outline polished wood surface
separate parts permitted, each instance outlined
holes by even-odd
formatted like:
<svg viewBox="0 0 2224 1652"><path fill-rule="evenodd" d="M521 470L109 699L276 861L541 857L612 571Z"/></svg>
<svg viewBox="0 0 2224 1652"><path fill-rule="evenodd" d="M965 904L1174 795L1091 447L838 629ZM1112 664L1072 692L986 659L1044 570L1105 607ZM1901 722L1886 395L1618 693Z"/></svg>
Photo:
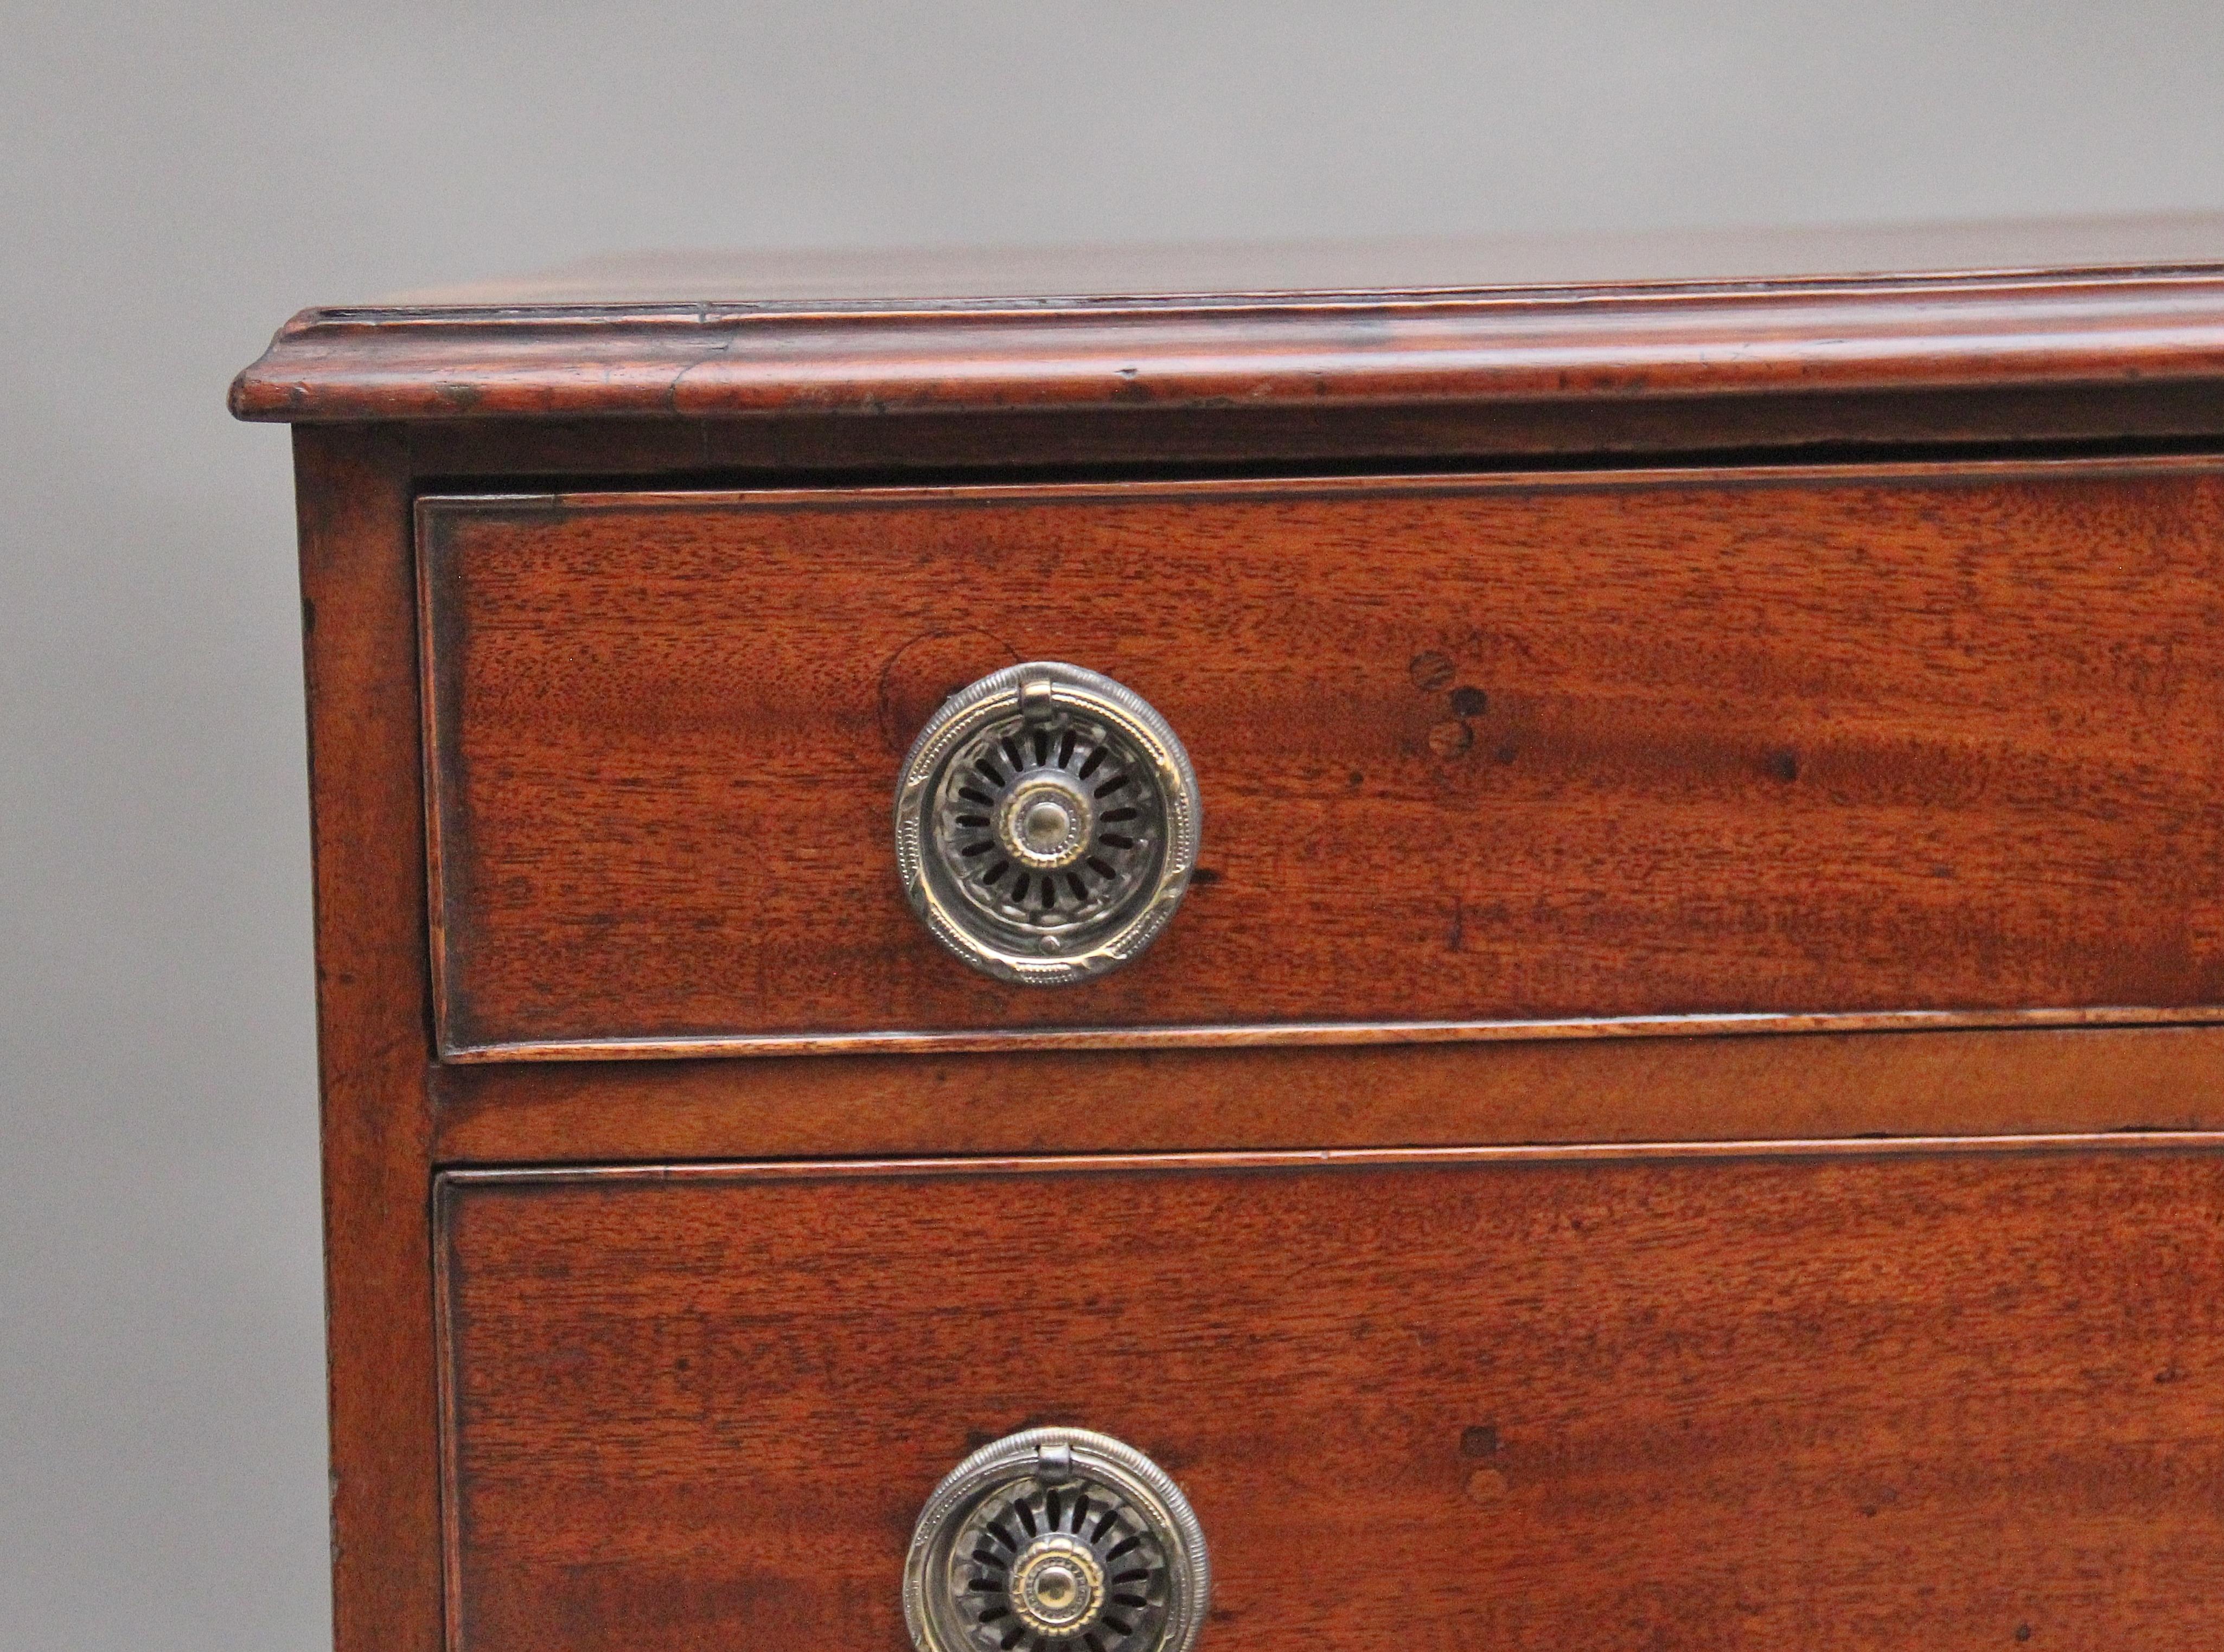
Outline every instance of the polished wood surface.
<svg viewBox="0 0 2224 1652"><path fill-rule="evenodd" d="M672 482L741 487L1016 480L1164 481L1172 477L1505 470L1545 463L1595 470L1662 463L1844 462L1858 459L2216 451L2224 443L2224 397L2197 378L2148 382L2132 379L2006 389L1944 386L1835 390L1809 387L1777 395L1412 402L1366 408L1223 402L1096 413L1047 408L1001 408L989 419L952 409L884 419L780 415L722 417L507 416L420 420L401 425L418 475L448 488L516 476L541 488Z"/></svg>
<svg viewBox="0 0 2224 1652"><path fill-rule="evenodd" d="M303 317L237 384L236 408L296 431L316 853L338 1652L900 1644L900 1550L926 1488L984 1434L1045 1419L1112 1428L1165 1459L1198 1499L1222 1576L1206 1646L2200 1647L2217 1584L2218 1158L2224 1147L2224 1026L2008 1025L2122 1010L2181 1017L2216 1005L2218 484L2224 413L2224 247L2207 223L2033 230L1825 256L1815 240L1674 250L1429 249L1229 256L1185 281L1161 262L852 265L667 262ZM1114 980L1070 1048L661 1060L439 1058L428 874L426 773L511 834L439 838L526 885L476 888L453 940L516 947L515 913L548 919L540 955L456 953L496 1017L609 1028L659 1006L683 1036L881 1002L923 1026L1077 1031L956 972L876 885L895 748L985 638L988 654L1081 651L1153 695L1210 761L1204 885L1147 972ZM810 965L769 993L731 969L774 877L831 892L825 854L731 835L737 798L781 825L772 782L839 804L812 823L858 862L848 966L883 968L877 1000ZM1472 1038L1473 1021L1415 1028L1416 1003L1559 1004L1572 1018L1498 1042L1230 1044L1251 1023L1165 1020L1329 993L1381 998L1370 1037ZM495 629L433 628L431 664L479 671L464 749L424 741L416 502L499 493L536 502L452 514L446 576ZM1022 577L1042 526L1089 568L1186 606L1146 624ZM1827 1029L1733 1037L1690 1012L1852 982L1880 996L1744 1026ZM1244 899L1295 887L1292 961L1246 941ZM843 770L717 766L835 735ZM1601 1012L1679 983L1703 986L1626 1037ZM951 627L952 574L1006 581ZM1122 1048L1147 1009L1172 1047ZM682 809L702 775L745 781Z"/></svg>
<svg viewBox="0 0 2224 1652"><path fill-rule="evenodd" d="M1539 399L1584 404L1694 394L1798 399L1821 390L1950 385L2029 387L2209 376L2224 366L2224 216L2166 216L2090 221L1468 242L920 251L869 255L683 255L603 261L553 276L417 294L379 306L303 312L233 386L232 407L241 417L293 420L862 413L1051 407L1080 410L1412 405Z"/></svg>
<svg viewBox="0 0 2224 1652"><path fill-rule="evenodd" d="M316 901L319 1042L322 1115L334 1642L340 1652L440 1652L437 1473L429 1442L435 1423L427 1179L431 1145L427 957L420 832L424 797L417 738L406 445L392 432L306 430L295 432Z"/></svg>
<svg viewBox="0 0 2224 1652"><path fill-rule="evenodd" d="M2142 1028L1617 1039L1322 1048L1104 1050L1063 1053L761 1057L749 1061L500 1062L443 1066L434 1075L434 1158L454 1164L574 1163L905 1154L1072 1152L1468 1144L1607 1143L2224 1130L2224 1028Z"/></svg>
<svg viewBox="0 0 2224 1652"><path fill-rule="evenodd" d="M2213 1151L1986 1154L1937 1144L1924 1156L1589 1158L1502 1155L703 1171L452 1177L441 1195L452 1645L462 1652L790 1645L888 1652L905 1641L896 1586L913 1516L938 1478L973 1445L1020 1426L1057 1422L1109 1430L1154 1455L1183 1483L1211 1542L1216 1587L1208 1644L1235 1647L1801 1648L2202 1645L2224 1570L2216 1371L2224 1365L2223 1179Z"/></svg>
<svg viewBox="0 0 2224 1652"><path fill-rule="evenodd" d="M1347 408L1538 400L1564 402L1979 386L2012 389L2144 380L2207 379L2224 371L2224 272L1963 278L1504 296L1391 295L1382 300L1241 300L838 312L681 305L646 308L306 312L234 384L231 406L240 418L294 421L627 415L716 417L1046 408L1100 412L1210 407Z"/></svg>
<svg viewBox="0 0 2224 1652"><path fill-rule="evenodd" d="M1492 1032L1593 1031L1619 1018L2109 1010L2193 1014L2224 1002L2218 868L2220 471L2205 463L2120 463L1123 487L426 500L420 507L434 785L439 1008L451 1056L774 1049L783 1035L966 1035L975 1044L1099 1028L1260 1038ZM1182 733L1199 771L1206 828L1198 882L1169 931L1139 964L1085 987L1043 992L986 981L942 954L906 909L890 867L887 806L901 752L944 693L1020 658L1065 658L1120 678Z"/></svg>

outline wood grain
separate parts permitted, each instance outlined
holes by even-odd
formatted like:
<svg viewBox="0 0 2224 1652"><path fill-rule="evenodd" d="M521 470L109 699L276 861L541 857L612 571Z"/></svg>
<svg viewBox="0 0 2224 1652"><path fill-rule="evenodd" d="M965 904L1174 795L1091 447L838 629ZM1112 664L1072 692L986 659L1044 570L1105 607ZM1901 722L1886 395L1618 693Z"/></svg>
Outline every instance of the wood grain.
<svg viewBox="0 0 2224 1652"><path fill-rule="evenodd" d="M1053 1033L1077 1028L1311 1028L1315 1023L1506 1023L1697 1015L2195 1010L2224 1002L2218 943L2220 471L2207 462L2122 462L1240 483L426 500L420 507L439 860L436 921L443 1051L497 1056L634 1039L662 1054L754 1049L782 1034ZM1189 742L1206 803L1203 873L1168 934L1139 965L1084 988L1042 993L984 981L942 955L905 910L889 863L885 810L901 750L940 692L1019 657L1064 658L1114 674L1153 702Z"/></svg>
<svg viewBox="0 0 2224 1652"><path fill-rule="evenodd" d="M447 1164L580 1163L911 1154L1152 1151L1187 1149L1917 1137L2224 1129L2224 1028L2136 1028L1908 1034L1887 1033L1220 1050L1107 1050L1066 1054L766 1057L752 1061L449 1064L435 1073L434 1157Z"/></svg>
<svg viewBox="0 0 2224 1652"><path fill-rule="evenodd" d="M427 939L420 823L422 817L406 446L393 432L319 428L296 432L317 926L318 1015L325 1204L334 1641L337 1652L439 1652L442 1645L428 1184L430 1132Z"/></svg>
<svg viewBox="0 0 2224 1652"><path fill-rule="evenodd" d="M1051 1421L1109 1430L1153 1454L1182 1481L1213 1543L1216 1647L1453 1648L2187 1646L2202 1643L2224 1568L2216 1419L2224 1352L2220 1163L2213 1150L2056 1155L1941 1153L1732 1158L1360 1155L1349 1158L711 1170L449 1178L441 1194L457 1652L776 1644L888 1651L904 1643L897 1585L911 1518L941 1472L987 1437Z"/></svg>
<svg viewBox="0 0 2224 1652"><path fill-rule="evenodd" d="M313 310L296 317L231 387L231 407L239 418L290 421L631 416L717 418L1055 408L1092 412L1223 406L1355 408L1531 400L1572 401L1978 386L2002 388L2212 378L2224 369L2224 274L2209 268L2100 274L1940 275L1564 287L1459 293L1419 289L1353 293L813 303L547 304Z"/></svg>
<svg viewBox="0 0 2224 1652"><path fill-rule="evenodd" d="M2205 1646L2218 1582L2218 1142L2224 1029L2159 1025L1887 1033L1911 1009L1986 1025L2217 1007L2219 445L2224 445L2224 272L2211 231L2139 226L2120 243L2051 236L1733 267L1719 243L1578 270L1545 253L1381 272L1275 251L1268 275L957 281L939 263L718 292L726 266L612 272L602 292L504 293L304 314L235 388L242 416L295 420L313 775L338 1652L902 1645L896 1568L919 1499L969 1444L1031 1421L1109 1427L1164 1459L1197 1498L1223 1579L1208 1646ZM879 884L894 754L950 677L1024 652L1082 654L1158 699L1208 761L1207 882L1145 968L1061 1012L958 974ZM807 1025L961 1039L1019 1025L1068 1046L1029 1053L441 1062L436 1011L458 1054L562 1054L560 1034L648 1037L681 1055ZM446 895L430 924L413 499L509 491L528 505L430 508L426 541ZM1324 1010L1392 1037L1469 1037L1478 1012L1557 1015L1555 1040L1217 1047ZM1693 1014L1760 1004L1828 1032L1727 1037ZM1589 1037L1633 1001L1666 1037ZM1922 263L1950 277L1772 278Z"/></svg>
<svg viewBox="0 0 2224 1652"><path fill-rule="evenodd" d="M2069 1008L1664 1014L1584 1018L1456 1021L1261 1022L1190 1026L1129 1025L915 1032L884 1031L561 1039L457 1048L444 1058L463 1064L489 1062L622 1062L692 1059L705 1056L881 1053L932 1055L1020 1051L1090 1052L1119 1050L1180 1050L1256 1046L1292 1047L1684 1038L1874 1031L2012 1031L2100 1026L2192 1026L2224 1022L2224 1007L2203 1006L2168 1008L2119 1006Z"/></svg>
<svg viewBox="0 0 2224 1652"><path fill-rule="evenodd" d="M897 481L1167 479L1188 475L1349 473L1368 470L1497 470L1542 462L1601 469L1655 462L1882 458L2213 451L2224 438L2224 403L2213 381L2196 379L1995 388L1802 389L1769 396L1693 396L1593 401L1525 399L1368 407L1359 418L1338 408L1219 404L1092 413L1037 409L909 413L899 418L596 416L428 419L404 425L417 473L444 485L515 476L539 487L650 481L777 487L823 480L845 485Z"/></svg>

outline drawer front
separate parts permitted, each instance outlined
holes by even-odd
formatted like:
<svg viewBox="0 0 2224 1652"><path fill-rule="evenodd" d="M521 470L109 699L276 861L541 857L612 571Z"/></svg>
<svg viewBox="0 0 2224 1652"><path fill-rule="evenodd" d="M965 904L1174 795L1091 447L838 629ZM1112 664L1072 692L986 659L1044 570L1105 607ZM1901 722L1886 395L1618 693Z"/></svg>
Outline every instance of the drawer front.
<svg viewBox="0 0 2224 1652"><path fill-rule="evenodd" d="M1772 472L423 500L420 508L438 1011L449 1056L774 1050L812 1040L1248 1039L1635 1026L1652 1018L2200 1015L2224 1000L2218 779L2224 711L2224 481L2206 463L2136 462ZM978 975L938 947L907 906L892 848L890 802L907 745L945 695L984 673L1026 659L1065 660L1116 678L1162 712L1193 759L1204 811L1200 867L1174 920L1139 962L1086 984L1045 990Z"/></svg>
<svg viewBox="0 0 2224 1652"><path fill-rule="evenodd" d="M722 1644L886 1652L906 1645L901 1592L912 1523L944 1473L989 1439L1039 1424L1103 1430L1146 1452L1178 1480L1204 1529L1214 1579L1206 1648L1942 1648L2205 1645L2223 1577L2224 1164L2208 1152L2126 1152L1564 1159L1476 1154L811 1170L458 1174L440 1190L450 1608L458 1652L657 1652Z"/></svg>

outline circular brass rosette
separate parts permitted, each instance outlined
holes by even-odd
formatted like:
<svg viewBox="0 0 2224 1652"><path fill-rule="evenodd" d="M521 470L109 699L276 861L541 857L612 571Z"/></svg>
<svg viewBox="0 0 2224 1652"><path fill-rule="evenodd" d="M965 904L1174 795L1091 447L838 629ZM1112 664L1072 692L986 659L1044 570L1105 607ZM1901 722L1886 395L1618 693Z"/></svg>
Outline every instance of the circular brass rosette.
<svg viewBox="0 0 2224 1652"><path fill-rule="evenodd" d="M1210 1602L1209 1564L1202 1530L1180 1490L1151 1460L1109 1436L1071 1428L1038 1428L999 1440L967 1458L934 1490L918 1521L907 1562L904 1596L907 1620L918 1652L1188 1652L1197 1638Z"/></svg>
<svg viewBox="0 0 2224 1652"><path fill-rule="evenodd" d="M1182 899L1196 864L1202 821L1195 774L1179 738L1148 703L1113 679L1069 664L1033 661L991 674L951 697L921 730L900 772L894 805L897 863L911 905L943 945L976 968L1007 981L1052 986L1089 980L1134 958L1157 937Z"/></svg>

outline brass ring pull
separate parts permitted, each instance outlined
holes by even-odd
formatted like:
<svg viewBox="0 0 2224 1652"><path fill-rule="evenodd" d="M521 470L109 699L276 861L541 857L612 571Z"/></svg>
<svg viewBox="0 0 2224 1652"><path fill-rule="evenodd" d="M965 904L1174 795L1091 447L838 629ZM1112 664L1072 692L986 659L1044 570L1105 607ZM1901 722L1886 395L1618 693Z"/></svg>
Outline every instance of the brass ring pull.
<svg viewBox="0 0 2224 1652"><path fill-rule="evenodd" d="M917 1523L907 1563L903 1593L907 1621L919 1652L1191 1652L1210 1606L1210 1568L1202 1529L1178 1487L1151 1460L1109 1436L1073 1428L1039 1428L1008 1436L969 1456L934 1490Z"/></svg>
<svg viewBox="0 0 2224 1652"><path fill-rule="evenodd" d="M911 905L939 942L973 968L1010 982L1053 986L1092 979L1139 955L1160 933L1183 898L1197 860L1202 819L1196 777L1182 743L1156 709L1122 685L1094 672L1058 662L1029 662L985 677L948 699L919 734L901 770L894 805L897 864Z"/></svg>

